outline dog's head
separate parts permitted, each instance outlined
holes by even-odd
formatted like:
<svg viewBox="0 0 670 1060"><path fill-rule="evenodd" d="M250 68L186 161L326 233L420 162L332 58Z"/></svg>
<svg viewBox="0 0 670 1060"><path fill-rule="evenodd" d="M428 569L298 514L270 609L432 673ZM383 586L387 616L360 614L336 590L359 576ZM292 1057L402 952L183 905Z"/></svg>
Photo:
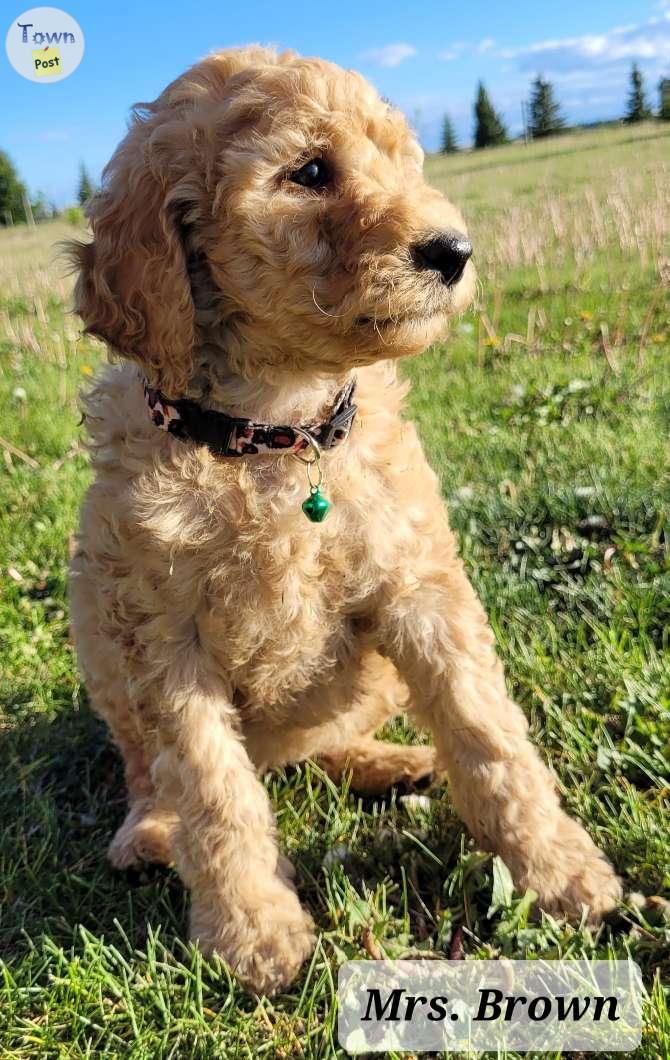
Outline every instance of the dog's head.
<svg viewBox="0 0 670 1060"><path fill-rule="evenodd" d="M286 372L336 372L379 359L419 352L443 333L447 318L467 307L475 278L461 214L422 178L422 152L402 115L382 100L361 76L326 62L252 48L212 54L170 85L154 103L137 106L130 130L105 170L102 188L89 207L94 242L77 246L78 281L75 304L89 331L105 339L116 351L141 363L151 378L173 397L183 392L188 381L199 328L222 335L221 354L246 378ZM193 271L205 267L213 296L198 300Z"/></svg>

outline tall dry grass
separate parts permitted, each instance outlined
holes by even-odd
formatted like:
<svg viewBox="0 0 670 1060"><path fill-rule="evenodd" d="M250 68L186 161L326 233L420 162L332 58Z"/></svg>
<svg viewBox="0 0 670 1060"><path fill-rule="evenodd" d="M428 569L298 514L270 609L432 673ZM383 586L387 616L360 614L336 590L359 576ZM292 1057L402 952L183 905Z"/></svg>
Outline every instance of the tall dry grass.
<svg viewBox="0 0 670 1060"><path fill-rule="evenodd" d="M541 193L533 203L504 205L495 213L484 218L474 215L473 228L480 267L493 274L500 270L526 266L561 267L573 262L579 267L592 262L599 252L606 249L635 259L644 267L663 262L670 252L670 166L659 162L651 172L635 176L625 169L614 169L609 189L604 195L598 195L592 186L558 195Z"/></svg>

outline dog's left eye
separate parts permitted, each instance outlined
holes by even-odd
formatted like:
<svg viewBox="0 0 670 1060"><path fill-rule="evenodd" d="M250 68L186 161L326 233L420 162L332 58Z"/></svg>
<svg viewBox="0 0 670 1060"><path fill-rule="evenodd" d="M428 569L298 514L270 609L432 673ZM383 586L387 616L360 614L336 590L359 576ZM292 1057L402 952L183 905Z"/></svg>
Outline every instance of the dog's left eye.
<svg viewBox="0 0 670 1060"><path fill-rule="evenodd" d="M289 179L293 182L308 188L319 188L324 186L329 180L329 171L323 159L319 158L315 158L308 162L299 169L290 174Z"/></svg>

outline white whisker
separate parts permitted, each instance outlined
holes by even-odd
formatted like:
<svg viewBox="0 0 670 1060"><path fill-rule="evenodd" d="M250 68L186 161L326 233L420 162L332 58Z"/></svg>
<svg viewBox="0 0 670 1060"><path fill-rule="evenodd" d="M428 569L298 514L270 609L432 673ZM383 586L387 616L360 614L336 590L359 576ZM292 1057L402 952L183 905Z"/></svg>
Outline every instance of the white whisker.
<svg viewBox="0 0 670 1060"><path fill-rule="evenodd" d="M340 314L330 313L320 306L317 300L314 286L312 290L312 298L315 305L319 312L323 315L327 317L335 319L343 317L347 314Z"/></svg>

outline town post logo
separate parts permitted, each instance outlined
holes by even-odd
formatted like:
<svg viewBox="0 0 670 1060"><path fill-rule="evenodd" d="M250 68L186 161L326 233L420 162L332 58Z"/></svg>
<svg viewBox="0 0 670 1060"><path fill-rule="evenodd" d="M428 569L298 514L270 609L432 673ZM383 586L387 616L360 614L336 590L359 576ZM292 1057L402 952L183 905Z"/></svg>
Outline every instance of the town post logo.
<svg viewBox="0 0 670 1060"><path fill-rule="evenodd" d="M42 50L32 51L32 55L35 74L39 77L48 76L58 72L61 62L59 49L47 46Z"/></svg>
<svg viewBox="0 0 670 1060"><path fill-rule="evenodd" d="M29 80L41 83L51 83L68 77L79 66L84 52L84 37L79 24L67 13L59 9L48 7L41 7L28 10L13 20L7 33L6 50L10 63L19 74Z"/></svg>

